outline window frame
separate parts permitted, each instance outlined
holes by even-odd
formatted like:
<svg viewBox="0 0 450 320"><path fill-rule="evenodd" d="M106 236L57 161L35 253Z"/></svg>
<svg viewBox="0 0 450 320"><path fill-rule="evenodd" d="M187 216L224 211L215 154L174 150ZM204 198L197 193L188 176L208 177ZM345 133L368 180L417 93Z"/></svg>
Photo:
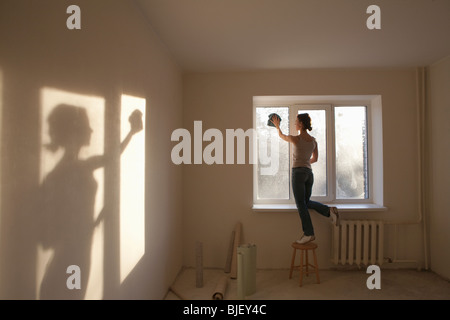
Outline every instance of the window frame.
<svg viewBox="0 0 450 320"><path fill-rule="evenodd" d="M326 110L327 164L327 197L321 197L315 196L310 199L344 209L353 210L361 209L366 210L386 210L383 204L383 159L381 95L346 95L343 96L253 96L253 126L256 131L256 109L262 107L289 107L289 132L284 134L297 134L293 125L293 120L299 110L310 110L317 109ZM368 199L336 199L336 181L335 118L335 107L351 107L366 106L367 145L368 187ZM253 210L258 211L275 211L296 210L295 203L292 192L291 180L292 174L292 146L289 144L289 199L258 199L258 182L257 167L259 162L257 151L257 139L254 139L254 156L255 160L253 174Z"/></svg>

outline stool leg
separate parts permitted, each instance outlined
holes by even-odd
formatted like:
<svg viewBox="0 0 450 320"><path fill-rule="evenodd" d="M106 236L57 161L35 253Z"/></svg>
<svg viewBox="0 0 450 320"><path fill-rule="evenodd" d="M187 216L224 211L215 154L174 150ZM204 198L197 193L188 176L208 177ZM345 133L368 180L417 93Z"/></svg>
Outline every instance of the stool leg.
<svg viewBox="0 0 450 320"><path fill-rule="evenodd" d="M315 249L313 249L313 253L314 259L315 269L316 273L317 283L320 284L319 274L318 267L317 259L315 251Z"/></svg>
<svg viewBox="0 0 450 320"><path fill-rule="evenodd" d="M305 250L306 262L306 276L308 276L309 272L309 263L308 258L309 252L308 254L309 250Z"/></svg>
<svg viewBox="0 0 450 320"><path fill-rule="evenodd" d="M300 277L299 284L300 288L302 286L303 270L303 265L304 267L303 260L304 250L299 251L301 252L300 259Z"/></svg>
<svg viewBox="0 0 450 320"><path fill-rule="evenodd" d="M296 250L294 247L293 252L291 263L289 278L290 280L292 277L292 275L294 267L295 260L296 254Z"/></svg>

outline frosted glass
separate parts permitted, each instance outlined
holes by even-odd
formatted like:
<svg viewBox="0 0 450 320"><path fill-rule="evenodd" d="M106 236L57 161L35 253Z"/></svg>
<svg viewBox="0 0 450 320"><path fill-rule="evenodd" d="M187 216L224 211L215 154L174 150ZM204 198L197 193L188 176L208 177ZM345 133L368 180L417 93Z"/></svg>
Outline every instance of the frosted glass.
<svg viewBox="0 0 450 320"><path fill-rule="evenodd" d="M336 199L364 199L368 198L368 185L367 144L367 130L366 107L355 107L336 107L335 110L336 172Z"/></svg>
<svg viewBox="0 0 450 320"><path fill-rule="evenodd" d="M282 119L280 126L282 133L289 134L289 111L288 107L256 107L256 114L257 148L258 155L257 172L257 199L289 199L290 181L289 176L290 172L289 143L282 140L278 137L278 133L275 127L271 127L267 126L268 116L272 113L277 113ZM269 158L273 159L277 156L278 162L278 168L274 174L266 175L262 174L261 169L269 167L271 165L263 162L261 158ZM277 149L272 146L272 142L278 143L278 153L271 153ZM265 153L264 157L260 157L261 153Z"/></svg>

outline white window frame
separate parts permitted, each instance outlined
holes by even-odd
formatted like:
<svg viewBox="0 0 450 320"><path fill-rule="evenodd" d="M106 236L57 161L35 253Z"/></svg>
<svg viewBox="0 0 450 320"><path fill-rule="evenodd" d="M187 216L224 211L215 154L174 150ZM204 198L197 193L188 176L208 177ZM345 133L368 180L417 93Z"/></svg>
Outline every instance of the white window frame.
<svg viewBox="0 0 450 320"><path fill-rule="evenodd" d="M312 197L312 200L335 206L342 210L355 211L373 211L386 210L383 204L383 154L382 131L382 108L380 95L343 95L340 96L253 96L253 127L256 128L256 108L263 107L289 107L289 134L297 134L292 124L299 110L325 109L327 113L326 117L327 127L327 165L327 197ZM367 138L369 194L367 199L336 199L336 182L334 126L334 107L365 106L367 117ZM290 184L289 189L290 195L289 199L258 199L258 183L257 168L258 164L257 151L257 139L254 139L254 150L255 162L253 170L253 211L296 211L295 201L293 197L291 184L292 158L292 147L289 146L289 157L290 165L289 178Z"/></svg>

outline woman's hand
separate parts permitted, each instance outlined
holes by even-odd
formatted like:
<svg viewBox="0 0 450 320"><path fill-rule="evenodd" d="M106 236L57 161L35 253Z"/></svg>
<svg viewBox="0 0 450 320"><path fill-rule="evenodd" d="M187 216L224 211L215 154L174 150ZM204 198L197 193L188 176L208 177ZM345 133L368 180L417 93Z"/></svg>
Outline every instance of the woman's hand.
<svg viewBox="0 0 450 320"><path fill-rule="evenodd" d="M279 129L280 121L280 119L275 115L273 115L271 119L271 121L275 126L278 130Z"/></svg>
<svg viewBox="0 0 450 320"><path fill-rule="evenodd" d="M143 116L141 111L137 109L133 111L129 117L130 127L131 125L130 132L130 133L134 134L142 130L143 128L142 116Z"/></svg>

